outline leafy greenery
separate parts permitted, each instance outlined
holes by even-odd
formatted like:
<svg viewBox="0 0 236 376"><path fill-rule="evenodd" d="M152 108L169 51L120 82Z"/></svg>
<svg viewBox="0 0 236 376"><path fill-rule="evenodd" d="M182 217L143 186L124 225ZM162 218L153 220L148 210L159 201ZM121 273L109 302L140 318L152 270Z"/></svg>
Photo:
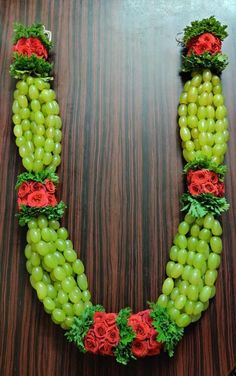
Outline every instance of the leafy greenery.
<svg viewBox="0 0 236 376"><path fill-rule="evenodd" d="M218 215L219 215L229 209L229 205L224 197L216 197L209 193L205 193L195 196L193 196L189 193L185 193L181 196L180 200L182 207L181 211L187 211L187 213L197 218L205 216L208 213L212 213Z"/></svg>
<svg viewBox="0 0 236 376"><path fill-rule="evenodd" d="M50 220L57 220L61 218L64 214L64 209L65 211L66 206L61 200L56 206L52 207L53 206L37 207L31 207L26 205L22 205L21 204L19 213L16 214L17 219L18 218L20 226L23 226L28 223L31 219L40 215L44 215Z"/></svg>
<svg viewBox="0 0 236 376"><path fill-rule="evenodd" d="M161 307L154 303L149 303L151 309L150 316L153 320L152 324L158 333L157 340L158 341L164 344L164 350L167 351L169 356L172 357L174 354L174 350L177 344L181 339L184 333L184 330L176 325L174 321L172 321L167 312L166 309Z"/></svg>
<svg viewBox="0 0 236 376"><path fill-rule="evenodd" d="M37 57L34 53L30 57L19 54L15 52L13 55L14 59L13 63L10 66L10 72L11 76L17 79L20 79L27 75L37 76L45 78L48 78L52 69L53 65L53 64L46 61L42 58Z"/></svg>
<svg viewBox="0 0 236 376"><path fill-rule="evenodd" d="M135 339L136 335L132 328L128 324L128 319L132 310L128 306L127 308L121 309L117 316L116 323L119 329L120 336L120 340L114 352L117 362L122 363L120 364L126 365L130 359L136 359L132 353L131 350L131 344L134 339Z"/></svg>
<svg viewBox="0 0 236 376"><path fill-rule="evenodd" d="M48 38L44 32L44 28L42 24L38 23L35 23L30 26L26 26L22 24L18 23L14 23L14 27L13 44L16 44L19 39L24 38L34 37L39 38L44 45L49 51L52 46L52 43Z"/></svg>
<svg viewBox="0 0 236 376"><path fill-rule="evenodd" d="M186 175L187 174L189 170L207 169L208 170L212 171L218 174L220 180L222 181L224 180L224 176L227 171L227 166L225 165L218 165L215 163L209 158L203 155L199 155L192 161L187 163L184 167L183 171Z"/></svg>
<svg viewBox="0 0 236 376"><path fill-rule="evenodd" d="M77 346L81 352L85 353L86 351L85 347L84 346L84 339L91 326L93 325L93 319L95 312L104 312L105 310L103 306L99 305L94 305L96 306L91 306L85 309L83 313L80 317L75 317L73 323L71 327L65 334L69 342L74 342Z"/></svg>
<svg viewBox="0 0 236 376"><path fill-rule="evenodd" d="M213 34L217 37L223 40L228 36L228 34L226 30L227 29L227 25L221 25L221 23L213 16L210 17L205 19L193 21L190 26L185 27L184 32L183 42L186 44L189 40L196 36L200 35L206 32L212 33Z"/></svg>
<svg viewBox="0 0 236 376"><path fill-rule="evenodd" d="M182 71L185 72L191 72L197 70L205 69L207 68L219 74L220 73L224 70L228 63L228 59L227 55L219 53L213 54L209 52L205 52L202 54L198 55L193 53L190 55L182 55Z"/></svg>
<svg viewBox="0 0 236 376"><path fill-rule="evenodd" d="M19 175L18 175L16 184L15 188L17 189L23 182L32 180L32 181L44 183L45 179L48 179L57 184L59 182L59 178L57 174L46 169L36 173L30 172L25 172Z"/></svg>

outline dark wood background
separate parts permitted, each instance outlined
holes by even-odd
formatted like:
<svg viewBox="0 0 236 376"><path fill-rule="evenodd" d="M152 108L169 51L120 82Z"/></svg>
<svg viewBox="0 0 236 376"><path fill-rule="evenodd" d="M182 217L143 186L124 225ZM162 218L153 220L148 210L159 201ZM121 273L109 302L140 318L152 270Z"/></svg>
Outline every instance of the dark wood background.
<svg viewBox="0 0 236 376"><path fill-rule="evenodd" d="M236 3L232 0L199 1L181 0L18 0L0 0L1 23L0 58L0 134L1 198L0 235L1 239L0 264L1 279L0 294L0 374L4 376L20 375L61 376L83 375L87 376L144 375L183 376L227 376L236 363L236 230L236 150L235 146L236 96ZM217 295L200 321L188 328L172 360L165 355L133 362L125 368L115 363L115 359L80 355L76 348L65 340L62 330L53 323L42 307L29 283L23 251L25 243L25 230L19 228L14 215L16 211L16 195L14 188L17 174L23 170L12 133L11 106L14 83L8 73L11 56L11 40L13 21L19 21L30 24L35 21L43 22L52 32L54 43L55 78L54 86L58 96L63 120L63 144L62 163L59 172L61 180L59 193L68 206L64 221L77 250L85 264L94 303L102 303L108 311L116 311L128 305L135 311L145 308L147 300L155 300L160 292L168 256L168 251L180 220L179 199L184 187L181 172L183 166L176 122L177 106L183 83L178 73L180 68L180 50L174 38L194 19L207 17L213 14L228 25L229 36L222 47L229 56L230 64L223 74L223 85L229 112L231 137L226 162L230 168L226 179L227 193L232 209L223 217L224 237L224 252L217 285Z"/></svg>

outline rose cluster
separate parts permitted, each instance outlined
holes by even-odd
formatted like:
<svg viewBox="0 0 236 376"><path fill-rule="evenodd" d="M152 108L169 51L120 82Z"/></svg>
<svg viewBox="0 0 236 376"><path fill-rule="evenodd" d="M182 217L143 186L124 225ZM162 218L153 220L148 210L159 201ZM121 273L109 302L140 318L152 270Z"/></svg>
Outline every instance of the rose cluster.
<svg viewBox="0 0 236 376"><path fill-rule="evenodd" d="M94 322L84 339L84 344L86 351L98 354L105 355L113 355L113 348L117 346L119 342L120 338L119 331L116 322L117 314L114 313L96 312L95 313L93 318Z"/></svg>
<svg viewBox="0 0 236 376"><path fill-rule="evenodd" d="M208 169L203 169L199 170L189 170L187 177L188 190L190 194L194 196L199 195L203 193L210 193L214 195L215 196L220 197L224 196L224 183L220 181L219 180L218 176L215 172L207 170Z"/></svg>
<svg viewBox="0 0 236 376"><path fill-rule="evenodd" d="M212 54L220 53L221 51L221 47L222 43L220 39L212 34L212 33L207 32L198 36L191 38L187 44L186 48L187 47L188 51L187 55L191 55L193 53L197 55L200 55L206 52L210 52Z"/></svg>
<svg viewBox="0 0 236 376"><path fill-rule="evenodd" d="M40 39L34 37L26 38L22 37L24 38L20 38L14 46L13 51L18 53L22 55L25 55L29 57L34 54L38 57L42 58L47 59L48 55L47 49L44 46Z"/></svg>
<svg viewBox="0 0 236 376"><path fill-rule="evenodd" d="M95 321L87 333L84 340L84 344L86 351L98 354L112 356L114 348L118 345L120 339L119 330L116 324L117 313L96 312L93 319ZM152 320L149 314L151 310L147 310L131 315L128 321L128 325L131 326L136 335L136 336L131 345L131 351L135 357L142 357L156 355L160 353L161 345L156 339L157 333L152 324Z"/></svg>
<svg viewBox="0 0 236 376"><path fill-rule="evenodd" d="M141 357L157 355L159 354L162 346L156 339L158 333L157 332L152 325L152 319L150 316L150 310L146 310L140 312L136 314L131 315L128 321L128 323L136 334L136 337L132 343L131 348L132 352L135 357Z"/></svg>
<svg viewBox="0 0 236 376"><path fill-rule="evenodd" d="M56 189L54 184L51 180L47 179L43 183L32 181L26 181L21 184L18 190L18 201L17 199L19 209L21 205L26 205L32 207L41 207L50 206L54 207L57 203L55 195L55 191Z"/></svg>

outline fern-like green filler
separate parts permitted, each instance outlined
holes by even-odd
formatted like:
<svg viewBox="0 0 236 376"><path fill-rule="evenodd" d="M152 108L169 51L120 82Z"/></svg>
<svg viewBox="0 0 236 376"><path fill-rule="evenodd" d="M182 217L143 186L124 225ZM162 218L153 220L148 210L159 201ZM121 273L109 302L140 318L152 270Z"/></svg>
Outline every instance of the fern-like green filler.
<svg viewBox="0 0 236 376"><path fill-rule="evenodd" d="M16 44L19 39L24 38L34 37L40 39L41 41L47 49L47 50L51 49L52 45L52 43L44 33L44 29L43 25L39 23L35 23L30 26L27 26L20 23L14 23L14 27L13 44Z"/></svg>
<svg viewBox="0 0 236 376"><path fill-rule="evenodd" d="M104 312L105 310L103 306L99 305L94 305L96 306L91 306L85 309L81 316L79 317L75 317L73 323L71 327L65 334L65 335L69 342L74 342L77 346L81 352L85 353L86 351L85 347L84 346L84 339L91 326L93 325L93 319L95 312Z"/></svg>
<svg viewBox="0 0 236 376"><path fill-rule="evenodd" d="M40 215L44 215L50 220L57 220L63 217L66 206L61 200L56 206L52 207L53 206L37 207L31 207L26 205L22 205L21 204L19 213L16 214L17 219L18 218L20 226L23 226L28 223L31 219L39 216Z"/></svg>
<svg viewBox="0 0 236 376"><path fill-rule="evenodd" d="M49 76L53 67L53 64L43 59L38 57L34 54L28 57L17 53L16 51L13 55L14 60L13 61L13 62L10 66L10 72L11 76L17 79L19 79L23 78L27 75L31 75L46 78L50 80Z"/></svg>
<svg viewBox="0 0 236 376"><path fill-rule="evenodd" d="M182 207L181 211L185 211L189 214L197 218L204 217L206 214L211 213L217 215L221 214L229 209L229 205L227 201L224 197L217 197L209 193L204 193L199 195L193 196L189 193L185 193L181 196L180 201Z"/></svg>
<svg viewBox="0 0 236 376"><path fill-rule="evenodd" d="M174 354L174 350L177 344L181 339L184 333L183 328L178 327L174 321L170 318L165 308L163 308L154 303L149 303L151 309L150 316L153 320L152 324L158 333L157 340L158 341L164 344L164 349L168 354L171 358Z"/></svg>
<svg viewBox="0 0 236 376"><path fill-rule="evenodd" d="M117 326L119 330L120 338L120 340L114 352L117 362L122 363L120 364L126 365L130 359L135 359L136 361L136 357L132 354L131 348L131 344L134 339L135 339L136 335L131 326L128 325L128 317L129 319L131 312L131 310L128 306L127 308L121 309L118 314L116 321Z"/></svg>
<svg viewBox="0 0 236 376"><path fill-rule="evenodd" d="M32 181L30 180L37 182L44 183L45 179L48 179L57 184L59 182L59 178L57 174L46 169L39 172L33 173L35 172L25 172L19 175L18 175L16 184L15 188L17 189L23 182L28 181Z"/></svg>
<svg viewBox="0 0 236 376"><path fill-rule="evenodd" d="M225 165L218 165L215 163L209 158L201 154L202 155L198 155L193 161L187 163L184 167L183 171L186 175L187 174L189 170L207 169L208 170L212 171L218 174L219 180L222 181L224 180L224 176L227 171L227 166Z"/></svg>
<svg viewBox="0 0 236 376"><path fill-rule="evenodd" d="M221 25L221 23L213 16L210 17L205 19L204 19L191 22L190 26L186 26L184 30L184 34L183 41L186 45L188 41L194 37L202 34L206 32L212 33L213 34L217 37L223 41L228 35L227 30L226 32L227 26L228 25Z"/></svg>
<svg viewBox="0 0 236 376"><path fill-rule="evenodd" d="M185 72L191 72L197 70L206 69L210 69L218 74L219 74L224 70L228 63L228 59L227 55L220 53L212 54L209 52L203 52L205 53L199 55L192 53L190 54L192 55L183 55L182 58L182 71Z"/></svg>

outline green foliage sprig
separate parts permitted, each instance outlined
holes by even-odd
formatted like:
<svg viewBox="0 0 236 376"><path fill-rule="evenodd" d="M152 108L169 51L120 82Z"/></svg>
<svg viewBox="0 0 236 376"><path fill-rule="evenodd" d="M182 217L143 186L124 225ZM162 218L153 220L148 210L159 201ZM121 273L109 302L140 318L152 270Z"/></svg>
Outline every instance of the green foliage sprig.
<svg viewBox="0 0 236 376"><path fill-rule="evenodd" d="M168 354L171 358L174 354L174 350L177 344L181 339L184 333L183 328L178 327L172 319L169 316L165 308L163 308L154 303L149 303L151 309L150 316L153 320L152 324L158 333L157 340L158 341L164 344L164 349Z"/></svg>
<svg viewBox="0 0 236 376"><path fill-rule="evenodd" d="M19 39L24 38L34 37L39 38L46 48L49 50L51 49L53 44L52 43L48 38L44 32L44 28L42 24L38 23L35 23L30 26L27 26L20 23L14 23L14 27L13 44L16 44Z"/></svg>
<svg viewBox="0 0 236 376"><path fill-rule="evenodd" d="M130 359L135 359L136 361L136 357L132 354L131 348L131 344L134 339L135 339L136 335L131 326L128 325L128 317L129 319L131 312L131 310L128 306L127 308L121 309L118 314L116 321L117 326L119 330L120 338L120 340L114 352L117 362L122 363L120 364L126 365Z"/></svg>
<svg viewBox="0 0 236 376"><path fill-rule="evenodd" d="M13 55L14 59L13 63L10 66L10 72L11 76L17 79L19 79L23 78L28 75L39 76L37 77L43 78L47 78L47 80L50 80L49 76L51 71L53 67L53 64L49 62L42 58L37 57L34 53L30 57L19 54L15 52Z"/></svg>
<svg viewBox="0 0 236 376"><path fill-rule="evenodd" d="M99 305L94 305L96 306L91 306L85 309L81 316L79 317L75 317L73 323L71 327L65 334L65 335L69 342L74 342L77 346L81 352L85 353L86 351L84 344L84 339L91 326L93 325L93 319L95 312L104 312L105 310L103 306Z"/></svg>
<svg viewBox="0 0 236 376"><path fill-rule="evenodd" d="M45 179L49 179L50 180L56 184L58 184L59 180L59 178L57 174L46 169L39 172L33 173L35 172L25 172L17 176L17 181L15 186L16 190L23 182L28 181L32 181L30 180L37 182L44 183Z"/></svg>
<svg viewBox="0 0 236 376"><path fill-rule="evenodd" d="M187 163L184 167L183 171L186 175L187 174L189 170L195 170L202 169L206 169L214 172L217 173L220 181L224 181L224 176L227 171L227 166L225 165L218 165L215 163L209 158L203 155L199 155L192 161Z"/></svg>
<svg viewBox="0 0 236 376"><path fill-rule="evenodd" d="M223 25L213 16L212 15L211 17L204 19L191 22L190 26L186 26L184 30L184 34L183 41L186 45L188 41L194 37L202 34L206 32L212 33L213 34L221 40L223 41L228 35L227 30L226 32L227 26L228 25Z"/></svg>
<svg viewBox="0 0 236 376"><path fill-rule="evenodd" d="M16 214L17 219L18 218L20 226L23 226L29 222L32 218L37 217L40 215L44 215L50 220L57 220L63 217L66 206L61 200L56 206L52 207L53 206L37 207L31 207L26 205L22 205L21 204L19 213Z"/></svg>
<svg viewBox="0 0 236 376"><path fill-rule="evenodd" d="M182 71L185 72L190 72L203 69L210 69L215 72L219 74L220 73L224 70L228 63L228 59L227 55L220 53L212 54L208 52L204 52L204 53L199 55L192 53L190 54L192 55L182 55Z"/></svg>
<svg viewBox="0 0 236 376"><path fill-rule="evenodd" d="M204 193L199 195L193 196L189 193L185 193L181 196L180 201L182 207L181 211L185 211L189 214L197 218L202 217L209 213L212 213L216 215L219 215L229 209L229 205L227 201L224 197L216 197L209 193Z"/></svg>

